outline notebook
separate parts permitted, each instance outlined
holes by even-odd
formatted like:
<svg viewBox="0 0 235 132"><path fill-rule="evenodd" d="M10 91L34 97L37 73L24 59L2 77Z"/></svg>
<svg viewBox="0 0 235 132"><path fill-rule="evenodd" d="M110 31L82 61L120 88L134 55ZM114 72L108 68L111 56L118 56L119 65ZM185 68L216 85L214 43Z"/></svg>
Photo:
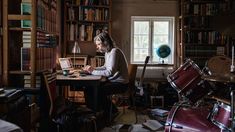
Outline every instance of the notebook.
<svg viewBox="0 0 235 132"><path fill-rule="evenodd" d="M74 72L73 64L72 63L71 58L59 58L59 62L62 70L69 70L69 74L73 74Z"/></svg>

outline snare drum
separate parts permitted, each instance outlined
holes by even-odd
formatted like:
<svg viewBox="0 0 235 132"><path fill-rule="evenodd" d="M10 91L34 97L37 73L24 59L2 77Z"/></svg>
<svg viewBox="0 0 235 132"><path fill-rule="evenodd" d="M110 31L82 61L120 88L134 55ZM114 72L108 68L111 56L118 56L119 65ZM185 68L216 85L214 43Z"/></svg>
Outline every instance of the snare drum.
<svg viewBox="0 0 235 132"><path fill-rule="evenodd" d="M227 130L231 130L231 108L230 106L223 103L215 103L211 113L209 115L209 120L216 125L222 129Z"/></svg>
<svg viewBox="0 0 235 132"><path fill-rule="evenodd" d="M181 95L188 98L192 103L194 103L200 99L208 93L209 93L210 89L208 88L209 86L209 84L205 82L205 81L201 79L202 74L203 74L199 67L191 60L189 58L184 64L172 73L168 75L167 79L168 81L171 85L174 88L178 91L179 95Z"/></svg>
<svg viewBox="0 0 235 132"><path fill-rule="evenodd" d="M201 132L207 132L211 131L216 132L220 131L220 129L219 127L215 125L206 118L210 111L211 110L206 107L190 107L178 104L177 104L173 106L168 115L165 126L165 132L192 132L196 131Z"/></svg>

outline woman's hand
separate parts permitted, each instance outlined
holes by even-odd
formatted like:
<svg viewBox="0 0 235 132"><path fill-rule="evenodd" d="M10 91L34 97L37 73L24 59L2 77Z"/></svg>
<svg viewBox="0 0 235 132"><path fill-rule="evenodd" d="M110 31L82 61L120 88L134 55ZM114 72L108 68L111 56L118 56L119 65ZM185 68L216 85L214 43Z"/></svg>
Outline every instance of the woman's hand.
<svg viewBox="0 0 235 132"><path fill-rule="evenodd" d="M92 72L94 69L92 66L88 65L84 67L83 70L89 72L87 73L92 73Z"/></svg>

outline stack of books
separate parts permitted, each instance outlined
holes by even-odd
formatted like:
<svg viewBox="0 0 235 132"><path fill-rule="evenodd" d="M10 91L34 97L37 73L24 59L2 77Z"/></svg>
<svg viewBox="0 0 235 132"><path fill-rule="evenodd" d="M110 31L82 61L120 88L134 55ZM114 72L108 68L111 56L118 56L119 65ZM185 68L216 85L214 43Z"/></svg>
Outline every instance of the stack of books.
<svg viewBox="0 0 235 132"><path fill-rule="evenodd" d="M169 112L169 111L163 109L155 108L156 109L151 109L151 111L150 111L152 115L157 116L163 116L161 117L166 116L167 116Z"/></svg>

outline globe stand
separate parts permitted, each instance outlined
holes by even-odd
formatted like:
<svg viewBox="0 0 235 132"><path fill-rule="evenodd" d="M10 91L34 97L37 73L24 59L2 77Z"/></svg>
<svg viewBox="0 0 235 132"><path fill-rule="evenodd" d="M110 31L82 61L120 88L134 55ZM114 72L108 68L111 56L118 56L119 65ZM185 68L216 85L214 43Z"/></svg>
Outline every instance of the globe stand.
<svg viewBox="0 0 235 132"><path fill-rule="evenodd" d="M164 64L164 59L162 58L160 58L160 62L159 60L160 64Z"/></svg>

